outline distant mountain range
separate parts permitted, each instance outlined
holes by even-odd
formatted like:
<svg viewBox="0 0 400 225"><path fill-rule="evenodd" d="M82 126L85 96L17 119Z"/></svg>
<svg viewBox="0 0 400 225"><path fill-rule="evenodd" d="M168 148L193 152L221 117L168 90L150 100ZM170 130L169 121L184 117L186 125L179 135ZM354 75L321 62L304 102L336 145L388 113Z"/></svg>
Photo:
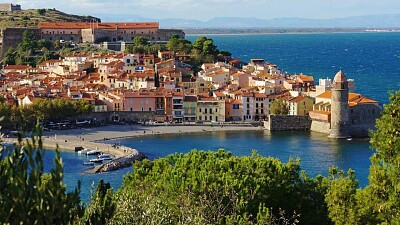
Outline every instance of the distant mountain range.
<svg viewBox="0 0 400 225"><path fill-rule="evenodd" d="M175 18L167 19L159 19L145 18L135 15L100 15L98 15L105 22L117 21L126 22L133 22L156 21L160 22L160 27L165 28L244 28L400 28L400 14L387 14L377 15L359 16L331 19L316 19L294 18L261 19L257 18L222 17L214 18L208 21L203 21L187 19L179 19Z"/></svg>

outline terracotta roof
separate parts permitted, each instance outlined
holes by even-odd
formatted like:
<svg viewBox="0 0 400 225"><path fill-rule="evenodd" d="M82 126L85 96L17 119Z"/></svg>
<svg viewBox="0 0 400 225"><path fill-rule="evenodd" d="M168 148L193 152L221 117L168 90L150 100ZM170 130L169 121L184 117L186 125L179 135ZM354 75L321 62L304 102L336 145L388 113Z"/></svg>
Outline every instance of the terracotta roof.
<svg viewBox="0 0 400 225"><path fill-rule="evenodd" d="M298 78L300 81L305 82L314 82L314 78L311 76L303 75L299 75Z"/></svg>
<svg viewBox="0 0 400 225"><path fill-rule="evenodd" d="M102 22L97 23L83 22L42 22L37 26L41 29L89 29L94 27L96 29L131 29L150 28L154 28L158 29L160 27L159 26L158 22L127 22L129 23L121 22L117 23L107 22L108 23Z"/></svg>
<svg viewBox="0 0 400 225"><path fill-rule="evenodd" d="M350 107L361 103L370 103L377 104L377 101L371 99L361 95L362 94L353 93L349 93L348 99ZM329 90L315 97L319 98L323 98L330 99L333 91Z"/></svg>
<svg viewBox="0 0 400 225"><path fill-rule="evenodd" d="M8 65L3 68L6 70L25 70L29 68L30 68L30 66L24 65Z"/></svg>
<svg viewBox="0 0 400 225"><path fill-rule="evenodd" d="M298 96L289 100L291 102L297 103L305 99L307 97L303 96Z"/></svg>

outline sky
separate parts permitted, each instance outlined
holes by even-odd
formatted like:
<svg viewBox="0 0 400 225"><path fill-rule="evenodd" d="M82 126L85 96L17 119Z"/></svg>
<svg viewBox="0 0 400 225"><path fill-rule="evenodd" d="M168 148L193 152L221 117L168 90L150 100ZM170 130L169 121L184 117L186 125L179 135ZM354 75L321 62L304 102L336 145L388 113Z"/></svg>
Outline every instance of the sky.
<svg viewBox="0 0 400 225"><path fill-rule="evenodd" d="M21 4L23 9L34 8L55 8L64 12L81 15L92 15L100 18L104 15L117 17L129 15L137 17L160 19L172 18L193 19L205 21L217 17L254 17L262 19L283 18L290 18L295 17L317 19L327 19L378 14L400 14L400 0L12 0L13 3Z"/></svg>

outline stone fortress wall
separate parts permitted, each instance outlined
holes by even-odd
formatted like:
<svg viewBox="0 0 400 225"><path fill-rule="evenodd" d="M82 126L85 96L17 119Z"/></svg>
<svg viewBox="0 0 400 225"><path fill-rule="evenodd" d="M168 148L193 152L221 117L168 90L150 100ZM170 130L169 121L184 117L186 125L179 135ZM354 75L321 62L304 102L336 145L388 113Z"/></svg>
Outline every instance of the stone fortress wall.
<svg viewBox="0 0 400 225"><path fill-rule="evenodd" d="M15 4L15 5L11 3L0 3L0 11L17 11L21 10L21 5Z"/></svg>
<svg viewBox="0 0 400 225"><path fill-rule="evenodd" d="M137 36L142 36L152 42L166 43L170 39L172 35L177 35L181 38L185 38L185 34L182 30L174 29L161 29L157 28L139 29L97 29L93 28L85 29L74 28L72 25L71 28L58 29L44 28L8 28L1 30L0 41L2 45L0 53L0 60L10 47L16 47L22 39L23 33L27 30L33 32L38 39L45 39L53 42L59 40L70 41L76 43L99 43L105 41L130 41Z"/></svg>
<svg viewBox="0 0 400 225"><path fill-rule="evenodd" d="M0 54L0 59L2 59L2 58L9 48L11 47L15 48L22 40L23 34L26 30L32 32L38 39L40 36L40 32L38 28L6 28L1 31L0 43L2 44Z"/></svg>
<svg viewBox="0 0 400 225"><path fill-rule="evenodd" d="M302 116L282 115L270 115L268 121L264 121L264 125L263 125L265 129L273 131L306 131L310 130L311 125L311 121L309 117L310 116Z"/></svg>

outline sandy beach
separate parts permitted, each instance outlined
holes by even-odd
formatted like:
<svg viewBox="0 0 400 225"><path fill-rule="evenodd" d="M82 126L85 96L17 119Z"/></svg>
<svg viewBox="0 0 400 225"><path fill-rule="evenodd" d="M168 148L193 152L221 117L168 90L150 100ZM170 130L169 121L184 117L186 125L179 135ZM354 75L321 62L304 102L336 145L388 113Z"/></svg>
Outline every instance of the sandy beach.
<svg viewBox="0 0 400 225"><path fill-rule="evenodd" d="M81 146L84 148L93 149L97 149L113 155L117 157L121 157L131 153L132 149L121 146L117 148L109 144L101 143L107 140L120 139L140 136L145 135L156 135L169 134L202 132L226 131L245 130L260 130L262 127L255 127L248 124L242 124L238 125L199 125L184 125L180 126L170 125L145 126L141 125L136 125L132 126L128 125L111 125L99 127L64 130L58 130L48 131L43 133L43 142L45 148L54 149L58 145L61 150L74 151L76 146ZM9 138L4 141L16 141L16 139L11 139ZM140 152L140 148L136 150Z"/></svg>

